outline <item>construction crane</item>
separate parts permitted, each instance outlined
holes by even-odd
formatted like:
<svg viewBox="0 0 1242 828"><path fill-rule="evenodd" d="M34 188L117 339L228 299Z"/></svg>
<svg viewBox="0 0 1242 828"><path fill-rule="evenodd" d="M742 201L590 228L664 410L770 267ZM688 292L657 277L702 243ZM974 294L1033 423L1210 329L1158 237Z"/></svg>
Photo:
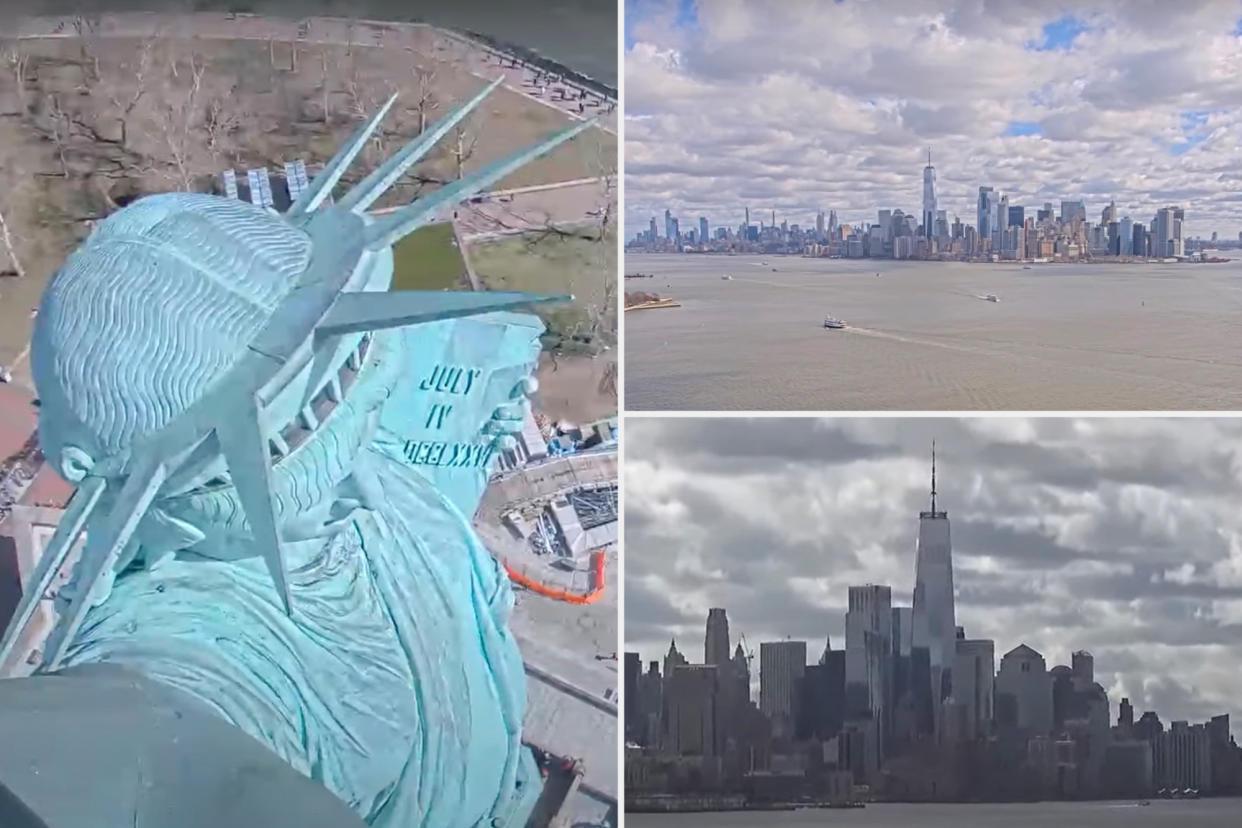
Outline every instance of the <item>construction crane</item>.
<svg viewBox="0 0 1242 828"><path fill-rule="evenodd" d="M749 670L754 657L753 650L748 645L744 633L740 633L739 636L739 645L741 646L747 662L747 666Z"/></svg>

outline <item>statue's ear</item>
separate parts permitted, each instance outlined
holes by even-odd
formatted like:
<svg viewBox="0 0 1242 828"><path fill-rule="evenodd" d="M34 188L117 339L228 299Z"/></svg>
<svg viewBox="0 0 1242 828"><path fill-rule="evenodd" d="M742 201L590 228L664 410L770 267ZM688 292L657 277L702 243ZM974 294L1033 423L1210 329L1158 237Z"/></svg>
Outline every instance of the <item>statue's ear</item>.
<svg viewBox="0 0 1242 828"><path fill-rule="evenodd" d="M153 506L142 519L135 534L144 548L159 551L178 551L192 548L205 538L204 532L188 522L172 516L157 506Z"/></svg>
<svg viewBox="0 0 1242 828"><path fill-rule="evenodd" d="M94 465L94 461L90 454L77 446L65 445L61 451L58 466L58 470L64 479L73 483L80 483L92 469Z"/></svg>

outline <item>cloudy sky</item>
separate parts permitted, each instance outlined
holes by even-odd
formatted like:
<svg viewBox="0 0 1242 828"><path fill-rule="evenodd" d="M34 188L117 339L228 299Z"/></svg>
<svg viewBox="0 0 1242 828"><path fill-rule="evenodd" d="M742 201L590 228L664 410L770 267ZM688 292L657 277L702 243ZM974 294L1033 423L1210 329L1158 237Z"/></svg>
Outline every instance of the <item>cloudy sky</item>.
<svg viewBox="0 0 1242 828"><path fill-rule="evenodd" d="M994 638L998 657L1021 643L1036 647L1054 667L1083 647L1094 653L1097 679L1109 693L1113 720L1121 696L1130 697L1138 713L1154 708L1165 723L1182 717L1196 722L1223 711L1242 722L1242 421L1115 419L629 419L626 424L625 503L625 633L628 650L638 650L645 661L662 656L674 636L686 657L701 662L707 608L726 607L734 643L742 632L757 658L760 641L788 638L808 640L808 659L817 662L827 636L841 649L848 585L891 584L895 603L910 605L919 510L928 508L930 442L937 439L939 507L950 513L958 619L970 638Z"/></svg>
<svg viewBox="0 0 1242 828"><path fill-rule="evenodd" d="M1176 203L1186 207L1186 235L1238 237L1242 222L1242 3L1237 0L1114 0L1109 1L1017 0L627 0L624 80L627 236L670 207L686 229L702 213L715 225L741 223L744 209L809 225L817 208L835 208L845 222L875 221L877 208L921 211L921 175L929 145L937 171L940 207L974 225L978 186L987 183L1027 208L1082 197L1094 222L1110 199L1137 221L1148 223L1157 207Z"/></svg>

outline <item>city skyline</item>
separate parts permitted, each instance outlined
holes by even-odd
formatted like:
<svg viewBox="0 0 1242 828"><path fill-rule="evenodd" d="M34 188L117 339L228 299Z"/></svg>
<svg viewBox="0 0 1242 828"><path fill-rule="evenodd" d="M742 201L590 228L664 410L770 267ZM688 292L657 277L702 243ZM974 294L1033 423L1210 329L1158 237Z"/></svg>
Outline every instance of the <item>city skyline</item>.
<svg viewBox="0 0 1242 828"><path fill-rule="evenodd" d="M982 4L968 0L939 4L933 14L926 3L790 3L760 12L754 5L641 2L627 2L626 91L627 238L668 207L685 219L706 215L713 226L741 224L743 206L809 227L818 209L836 209L843 222L874 220L875 209L898 208L919 216L927 147L933 148L938 208L972 223L978 186L988 185L1031 208L1048 201L1085 200L1091 214L1115 199L1119 213L1146 222L1157 207L1181 203L1188 213L1187 236L1236 238L1242 222L1238 103L1242 101L1242 7L1226 0L1204 0L1178 5L1176 26L1161 3L1111 1L1070 6L1056 2Z"/></svg>
<svg viewBox="0 0 1242 828"><path fill-rule="evenodd" d="M957 619L969 639L994 638L997 658L1023 643L1043 653L1049 665L1069 663L1071 650L1093 651L1097 676L1113 704L1127 696L1138 711L1155 709L1163 720L1201 720L1220 711L1238 715L1236 678L1240 656L1226 646L1242 625L1242 523L1227 505L1242 456L1227 446L1242 430L1225 421L997 421L680 421L635 423L627 466L627 650L638 650L644 661L664 657L671 637L692 662L702 658L703 622L709 607L726 607L734 644L742 633L756 658L762 641L806 640L808 662L817 662L828 634L836 651L844 648L847 587L869 583L890 585L893 605L910 606L919 511L928 508L927 443L939 437L939 507L952 514ZM813 517L814 526L796 527L790 519Z"/></svg>

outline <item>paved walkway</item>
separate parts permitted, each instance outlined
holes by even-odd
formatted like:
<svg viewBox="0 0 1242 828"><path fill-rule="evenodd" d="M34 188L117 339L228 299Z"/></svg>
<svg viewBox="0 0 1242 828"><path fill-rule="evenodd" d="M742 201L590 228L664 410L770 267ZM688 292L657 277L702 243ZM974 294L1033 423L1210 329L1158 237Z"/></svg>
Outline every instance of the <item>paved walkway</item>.
<svg viewBox="0 0 1242 828"><path fill-rule="evenodd" d="M488 80L504 75L503 86L531 100L556 109L576 121L601 115L600 128L615 135L617 126L616 100L527 64L515 57L459 34L420 23L366 21L321 17L297 20L231 13L188 13L124 12L104 14L81 24L77 23L84 18L48 16L22 18L16 26L16 38L25 39L78 37L80 24L91 36L138 38L161 36L192 39L263 40L404 49L408 51L425 51L429 32L432 38L432 52L437 58L456 62L475 76Z"/></svg>

